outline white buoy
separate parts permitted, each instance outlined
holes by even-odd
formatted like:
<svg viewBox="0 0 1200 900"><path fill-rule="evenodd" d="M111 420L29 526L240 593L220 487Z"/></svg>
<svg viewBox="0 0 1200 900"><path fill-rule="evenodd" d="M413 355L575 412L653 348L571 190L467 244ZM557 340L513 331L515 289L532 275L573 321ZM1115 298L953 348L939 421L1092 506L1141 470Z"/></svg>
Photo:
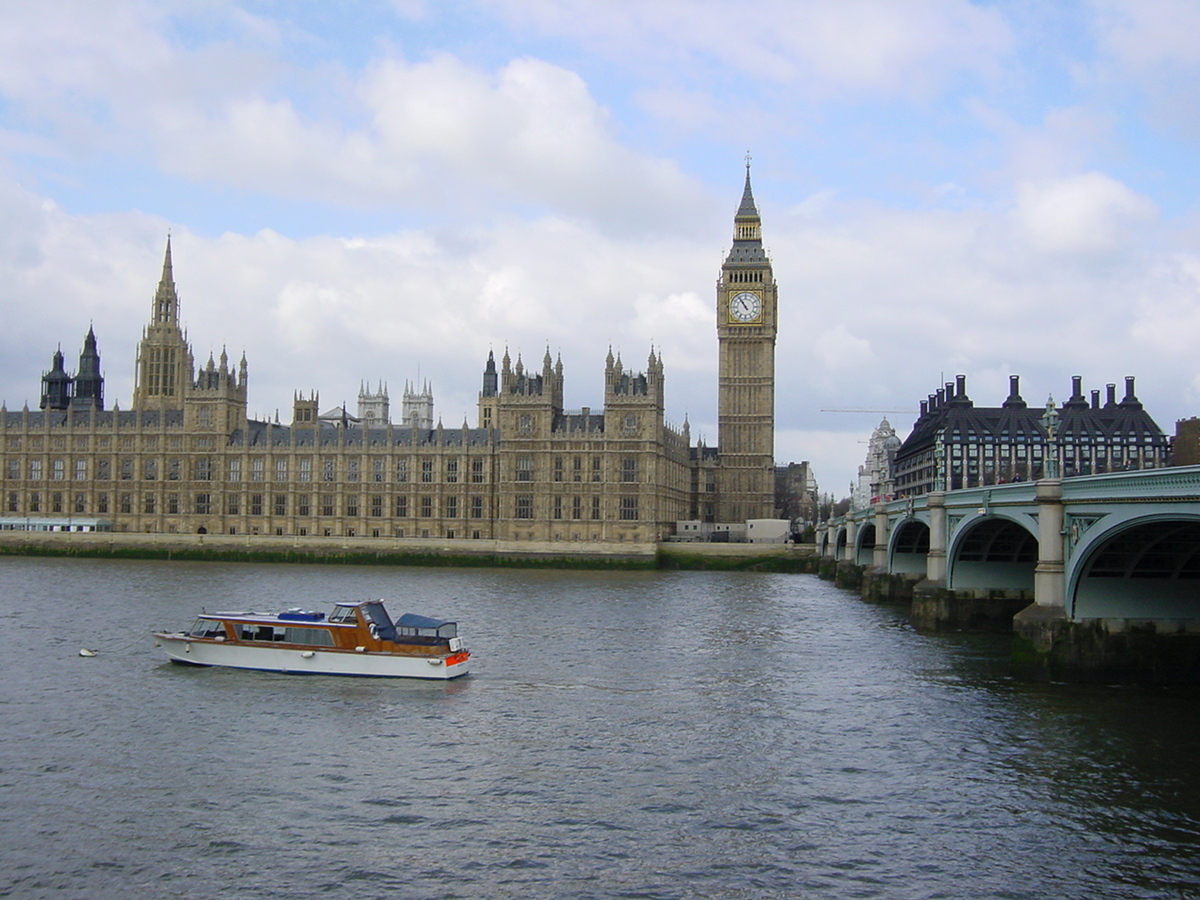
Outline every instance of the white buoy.
<svg viewBox="0 0 1200 900"><path fill-rule="evenodd" d="M95 657L97 655L95 650L92 650L87 648L83 648L79 650L79 656L87 658Z"/></svg>

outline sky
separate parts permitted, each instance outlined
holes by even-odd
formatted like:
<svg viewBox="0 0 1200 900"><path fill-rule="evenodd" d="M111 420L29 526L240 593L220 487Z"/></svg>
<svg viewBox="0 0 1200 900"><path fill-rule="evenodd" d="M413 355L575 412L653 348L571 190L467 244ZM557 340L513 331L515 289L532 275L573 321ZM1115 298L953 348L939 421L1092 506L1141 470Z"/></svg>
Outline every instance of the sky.
<svg viewBox="0 0 1200 900"><path fill-rule="evenodd" d="M906 436L922 399L961 373L977 406L999 406L1015 374L1030 405L1065 399L1077 374L1088 392L1136 375L1137 395L1164 430L1200 411L1200 100L1200 4L1190 0L706 0L342 0L338 4L281 0L5 0L0 6L0 398L10 410L38 406L41 376L60 346L72 372L89 325L97 332L109 404L129 408L137 343L147 323L169 233L182 319L199 365L223 352L248 359L250 414L289 422L294 392L319 392L322 409L355 402L361 385L386 383L397 414L404 385L429 383L445 426L473 425L488 352L539 367L547 350L564 364L566 406L601 408L607 351L640 372L652 349L664 358L667 421L717 444L716 278L730 245L747 159L778 286L776 462L810 460L822 491L844 497L883 416Z"/></svg>

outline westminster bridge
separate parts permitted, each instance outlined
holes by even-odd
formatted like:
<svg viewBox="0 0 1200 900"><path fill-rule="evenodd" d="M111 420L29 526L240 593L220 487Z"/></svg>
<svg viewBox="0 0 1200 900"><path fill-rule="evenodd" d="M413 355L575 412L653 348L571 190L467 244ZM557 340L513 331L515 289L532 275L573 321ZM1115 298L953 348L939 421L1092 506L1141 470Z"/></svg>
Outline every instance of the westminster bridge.
<svg viewBox="0 0 1200 900"><path fill-rule="evenodd" d="M816 534L822 574L879 601L911 601L914 626L932 630L1013 630L1015 663L1027 674L1056 679L1111 682L1200 683L1200 466L1071 477L940 492L878 504L823 523Z"/></svg>

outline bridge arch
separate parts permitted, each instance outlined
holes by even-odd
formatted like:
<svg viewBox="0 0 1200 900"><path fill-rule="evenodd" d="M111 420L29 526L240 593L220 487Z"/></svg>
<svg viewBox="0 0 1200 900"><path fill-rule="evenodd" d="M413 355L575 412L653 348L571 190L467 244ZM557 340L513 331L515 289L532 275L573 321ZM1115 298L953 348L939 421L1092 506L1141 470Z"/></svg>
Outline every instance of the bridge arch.
<svg viewBox="0 0 1200 900"><path fill-rule="evenodd" d="M873 522L867 522L858 529L854 562L860 566L872 566L874 561L874 550L876 542L876 530Z"/></svg>
<svg viewBox="0 0 1200 900"><path fill-rule="evenodd" d="M1067 615L1075 620L1097 618L1200 619L1200 514L1174 514L1170 515L1149 515L1123 521L1078 546L1067 589Z"/></svg>
<svg viewBox="0 0 1200 900"><path fill-rule="evenodd" d="M1038 538L1026 522L1004 516L981 515L961 527L955 534L947 552L947 587L954 590L982 589L1032 592L1034 588L1034 574L1038 559Z"/></svg>
<svg viewBox="0 0 1200 900"><path fill-rule="evenodd" d="M847 541L847 530L844 526L838 528L835 540L835 559L842 560L845 558L845 554Z"/></svg>
<svg viewBox="0 0 1200 900"><path fill-rule="evenodd" d="M888 571L895 574L925 574L927 569L927 558L930 547L930 529L927 523L915 518L900 521L892 530L889 552Z"/></svg>

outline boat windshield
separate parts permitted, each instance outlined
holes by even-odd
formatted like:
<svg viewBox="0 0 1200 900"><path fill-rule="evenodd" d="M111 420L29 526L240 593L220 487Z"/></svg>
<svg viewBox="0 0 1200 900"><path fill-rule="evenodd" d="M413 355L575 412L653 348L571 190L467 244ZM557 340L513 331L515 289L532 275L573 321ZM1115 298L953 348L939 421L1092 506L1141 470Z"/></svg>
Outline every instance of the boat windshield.
<svg viewBox="0 0 1200 900"><path fill-rule="evenodd" d="M337 605L329 616L327 620L332 623L356 623L355 606L345 606Z"/></svg>
<svg viewBox="0 0 1200 900"><path fill-rule="evenodd" d="M191 628L188 633L193 636L202 637L210 637L225 636L226 632L223 623L219 620L211 619L202 617L197 619Z"/></svg>

